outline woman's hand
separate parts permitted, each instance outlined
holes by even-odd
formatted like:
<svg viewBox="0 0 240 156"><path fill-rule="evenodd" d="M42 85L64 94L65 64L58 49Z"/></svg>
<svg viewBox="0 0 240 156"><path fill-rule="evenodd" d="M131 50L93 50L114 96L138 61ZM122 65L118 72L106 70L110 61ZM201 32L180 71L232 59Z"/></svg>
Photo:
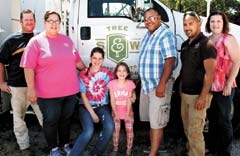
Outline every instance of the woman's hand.
<svg viewBox="0 0 240 156"><path fill-rule="evenodd" d="M227 84L224 86L223 92L223 96L230 96L231 95L231 91L232 89L231 85Z"/></svg>
<svg viewBox="0 0 240 156"><path fill-rule="evenodd" d="M35 89L32 89L28 88L27 91L27 96L28 100L31 104L35 104L37 101L37 97Z"/></svg>
<svg viewBox="0 0 240 156"><path fill-rule="evenodd" d="M98 116L97 116L95 112L94 111L91 115L92 118L94 123L99 123L99 121L100 121Z"/></svg>

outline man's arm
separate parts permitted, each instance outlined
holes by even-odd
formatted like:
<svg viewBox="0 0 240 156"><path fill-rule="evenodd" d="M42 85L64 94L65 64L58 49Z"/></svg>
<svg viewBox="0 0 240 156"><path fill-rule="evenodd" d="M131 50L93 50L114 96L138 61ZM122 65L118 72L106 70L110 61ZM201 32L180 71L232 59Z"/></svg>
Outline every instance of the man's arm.
<svg viewBox="0 0 240 156"><path fill-rule="evenodd" d="M170 57L166 59L165 58L165 62L163 72L160 79L159 83L156 89L156 96L160 97L164 97L165 96L166 84L169 78L169 77L172 73L173 68L174 64L176 58L174 57Z"/></svg>
<svg viewBox="0 0 240 156"><path fill-rule="evenodd" d="M207 58L209 59L205 59L204 62L205 76L204 74L203 86L201 92L197 101L195 105L195 107L197 110L201 110L205 108L206 107L205 104L206 106L206 101L208 98L209 92L213 81L215 68L216 64L216 59L214 58Z"/></svg>
<svg viewBox="0 0 240 156"><path fill-rule="evenodd" d="M10 94L10 88L8 87L6 82L5 81L5 68L3 63L0 63L0 87L1 91L6 92Z"/></svg>

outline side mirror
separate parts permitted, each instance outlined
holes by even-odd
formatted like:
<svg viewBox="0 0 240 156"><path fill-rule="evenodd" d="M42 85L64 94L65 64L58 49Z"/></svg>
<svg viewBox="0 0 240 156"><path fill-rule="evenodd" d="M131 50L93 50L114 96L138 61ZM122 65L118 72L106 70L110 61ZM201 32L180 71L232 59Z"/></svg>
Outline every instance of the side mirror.
<svg viewBox="0 0 240 156"><path fill-rule="evenodd" d="M133 6L131 6L131 10L132 16L133 21L138 22L142 22L143 20L144 10L139 7L137 8Z"/></svg>

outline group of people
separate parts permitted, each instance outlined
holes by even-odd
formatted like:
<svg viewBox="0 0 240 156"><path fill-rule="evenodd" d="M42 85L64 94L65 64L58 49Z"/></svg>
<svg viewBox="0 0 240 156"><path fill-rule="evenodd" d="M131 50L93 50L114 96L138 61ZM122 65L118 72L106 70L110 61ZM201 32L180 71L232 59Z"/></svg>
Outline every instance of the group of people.
<svg viewBox="0 0 240 156"><path fill-rule="evenodd" d="M23 156L32 155L30 148L28 130L24 121L25 112L30 104L34 109L47 141L50 156L59 156L63 155L74 156L83 156L86 149L94 133L94 123L101 123L102 129L91 152L91 156L103 156L111 139L113 143L112 156L117 155L119 148L119 142L121 126L121 121L125 122L126 140L126 156L131 156L134 137L133 127L134 119L132 105L136 98L134 91L136 86L130 78L130 70L127 64L123 62L118 63L114 71L104 68L103 64L105 51L99 47L93 48L90 54L90 62L88 66L84 64L78 51L69 37L59 33L61 20L59 13L52 11L47 11L44 16L45 31L35 36L33 32L35 24L35 14L30 10L23 10L20 15L22 30L6 39L1 46L0 53L0 86L1 90L10 94L14 121L14 133ZM205 145L203 133L206 117L209 121L209 142L207 147L211 153L220 156L230 156L233 137L231 121L231 103L236 85L235 79L239 70L240 56L239 46L234 36L229 34L229 23L226 15L222 12L214 12L207 18L206 31L212 34L207 37L201 32L201 18L191 10L183 15L183 28L188 38L182 45L181 50L182 67L180 73L181 114L187 142L188 156L205 156ZM170 103L173 84L172 72L175 67L177 54L174 35L168 28L161 23L161 14L155 8L150 8L144 12L144 22L148 31L142 40L139 52L139 74L141 81L140 106L140 115L150 121L150 151L149 156L157 156L163 137L163 131L169 121ZM81 132L74 142L73 147L70 146L70 128L71 120L76 104L79 104L78 110L81 127ZM80 91L81 101L79 101L77 96ZM8 78L3 76L6 69Z"/></svg>
<svg viewBox="0 0 240 156"><path fill-rule="evenodd" d="M23 10L20 14L21 31L7 38L1 46L0 53L0 83L1 91L11 94L11 98L14 120L14 132L19 146L23 156L35 155L31 152L28 131L24 118L27 108L31 104L38 118L43 130L48 146L50 156L59 156L64 155L79 156L84 155L84 151L91 140L94 132L94 123L102 122L102 130L91 155L96 156L103 155L113 135L114 149L113 153L117 154L118 150L121 120L124 120L127 134L127 144L126 155L132 155L133 137L133 125L134 119L132 105L136 97L134 91L136 86L130 78L130 69L126 63L120 62L116 67L114 72L108 69L102 67L105 53L102 48L96 47L92 49L90 57L90 63L88 67L83 63L80 56L71 39L65 35L59 33L61 20L59 13L52 11L47 11L44 16L45 31L34 36L35 16L31 10ZM71 118L74 112L76 104L79 104L79 118L81 125L81 131L73 146L70 145L70 130ZM110 94L112 114L108 106L109 101L109 91ZM79 102L77 95L80 91L81 97L81 102ZM8 77L4 76L6 71Z"/></svg>
<svg viewBox="0 0 240 156"><path fill-rule="evenodd" d="M181 115L183 124L184 132L187 138L187 155L192 156L206 156L204 154L222 156L230 156L231 152L233 137L233 131L231 121L232 98L236 87L235 79L238 73L240 64L240 49L236 39L233 35L229 34L229 22L225 13L218 11L211 13L207 20L206 27L206 31L212 34L207 37L201 31L201 26L202 22L200 17L193 11L187 11L183 17L183 28L188 39L182 43L180 56L182 65L179 77L180 79L180 88L179 92L181 96ZM142 119L150 121L150 140L151 144L149 156L157 156L163 135L163 130L169 121L170 103L170 99L172 88L171 74L174 68L174 62L176 58L176 50L173 34L163 25L161 25L161 16L156 9L150 8L144 12L144 21L148 31L142 40L139 52L139 73L141 80L140 109L140 115ZM206 117L209 121L209 127L208 142L205 144L203 133Z"/></svg>

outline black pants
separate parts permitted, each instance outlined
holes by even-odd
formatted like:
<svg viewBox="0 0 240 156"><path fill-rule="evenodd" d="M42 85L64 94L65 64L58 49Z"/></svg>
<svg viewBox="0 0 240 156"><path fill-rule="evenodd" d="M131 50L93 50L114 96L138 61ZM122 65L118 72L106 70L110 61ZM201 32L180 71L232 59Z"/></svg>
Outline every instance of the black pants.
<svg viewBox="0 0 240 156"><path fill-rule="evenodd" d="M213 92L213 96L210 108L207 111L207 115L209 122L209 126L208 139L207 137L208 143L208 147L212 154L213 153L217 153L218 156L230 156L231 154L232 145L233 137L233 130L231 120L231 116L232 100L234 92L234 89L231 96L224 96L223 97L222 92Z"/></svg>
<svg viewBox="0 0 240 156"><path fill-rule="evenodd" d="M57 147L61 147L65 144L69 143L70 135L70 131L71 117L74 111L75 106L77 102L77 100L76 95L70 95L72 96L68 96L56 98L47 98L49 99L42 98L38 98L38 103L40 108L43 115L43 130L48 144L48 148L51 149ZM58 142L59 139L59 144Z"/></svg>

